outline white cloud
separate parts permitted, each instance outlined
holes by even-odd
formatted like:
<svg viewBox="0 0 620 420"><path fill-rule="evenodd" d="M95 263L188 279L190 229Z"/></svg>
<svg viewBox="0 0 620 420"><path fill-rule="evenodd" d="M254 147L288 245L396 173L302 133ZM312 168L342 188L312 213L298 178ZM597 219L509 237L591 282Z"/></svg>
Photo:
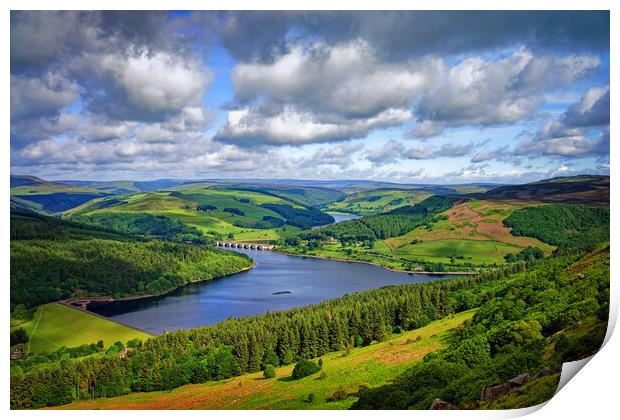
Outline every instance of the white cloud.
<svg viewBox="0 0 620 420"><path fill-rule="evenodd" d="M184 58L161 52L152 54L128 52L122 53L89 56L80 63L86 71L94 71L97 77L104 88L103 92L90 92L90 107L92 111L104 114L115 119L160 120L182 112L185 108L198 106L214 76L211 70L201 65L197 60Z"/></svg>
<svg viewBox="0 0 620 420"><path fill-rule="evenodd" d="M11 120L17 120L27 118L50 117L57 116L62 109L72 104L78 96L78 87L75 83L59 74L55 73L48 73L38 78L31 78L24 76L11 76Z"/></svg>
<svg viewBox="0 0 620 420"><path fill-rule="evenodd" d="M271 63L239 63L233 70L231 75L237 99L243 102L253 99L260 95L264 95L277 102L293 102L305 108L326 113L336 113L340 115L363 117L372 116L391 108L408 108L412 99L426 83L426 74L413 64L392 64L379 61L371 47L364 40L356 40L345 44L333 45L317 44L308 49L298 45L291 46L290 51L278 57Z"/></svg>
<svg viewBox="0 0 620 420"><path fill-rule="evenodd" d="M327 118L306 111L302 111L291 105L286 105L281 111L271 115L262 113L255 109L245 108L228 112L228 123L220 128L215 138L220 141L237 143L243 145L267 144L276 145L294 144L296 145L364 137L373 129L401 125L410 120L411 112L406 110L396 109L388 109L372 117L366 119L342 120Z"/></svg>

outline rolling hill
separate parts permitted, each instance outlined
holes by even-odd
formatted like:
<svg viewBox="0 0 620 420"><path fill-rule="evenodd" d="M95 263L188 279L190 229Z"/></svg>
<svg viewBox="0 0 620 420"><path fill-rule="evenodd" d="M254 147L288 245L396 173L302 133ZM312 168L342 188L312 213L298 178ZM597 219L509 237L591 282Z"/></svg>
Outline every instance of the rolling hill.
<svg viewBox="0 0 620 420"><path fill-rule="evenodd" d="M470 271L505 262L505 258L530 258L521 252L531 253L533 248L540 255L548 255L558 247L579 249L606 241L609 237L609 210L605 208L608 204L609 192L609 177L582 176L538 181L531 184L504 186L482 193L467 193L431 197L414 205L399 207L386 213L370 216L299 234L301 241L290 241L279 244L279 250L311 256L368 262L394 269L421 271ZM537 219L558 217L562 219L555 236L543 235L544 227L532 219L533 215ZM579 202L597 206L598 210L583 210ZM562 243L555 239L558 234L568 239ZM589 228L593 223L597 229Z"/></svg>
<svg viewBox="0 0 620 420"><path fill-rule="evenodd" d="M12 206L28 209L36 212L48 214L56 214L73 208L91 200L111 195L110 193L104 192L85 186L77 186L64 183L46 181L37 177L25 176L17 176L11 175L11 202Z"/></svg>
<svg viewBox="0 0 620 420"><path fill-rule="evenodd" d="M165 216L198 229L206 235L213 238L222 238L228 236L240 241L268 241L290 236L301 229L333 222L333 218L311 207L305 207L293 201L263 192L231 189L220 186L212 186L202 187L203 183L191 186L187 185L177 190L169 191L146 192L101 199L92 201L65 213L65 216L90 217L105 214L142 213Z"/></svg>
<svg viewBox="0 0 620 420"><path fill-rule="evenodd" d="M324 207L325 211L336 213L354 214L364 216L388 212L396 208L409 205L413 205L431 196L431 192L425 190L407 189L377 189L375 190L365 190L348 195L345 197Z"/></svg>
<svg viewBox="0 0 620 420"><path fill-rule="evenodd" d="M517 200L532 201L550 203L576 203L590 205L604 206L609 207L610 180L610 176L604 176L582 175L583 176L561 177L544 180L526 184L518 185L502 186L480 194L475 194L471 197L486 199L509 200Z"/></svg>

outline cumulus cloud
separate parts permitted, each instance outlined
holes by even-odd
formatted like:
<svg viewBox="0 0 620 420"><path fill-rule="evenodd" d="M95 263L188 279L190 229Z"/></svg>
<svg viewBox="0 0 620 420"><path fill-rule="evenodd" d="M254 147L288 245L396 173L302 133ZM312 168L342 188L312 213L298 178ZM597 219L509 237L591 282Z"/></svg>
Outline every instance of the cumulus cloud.
<svg viewBox="0 0 620 420"><path fill-rule="evenodd" d="M559 118L548 121L510 150L505 146L480 150L483 145L459 141L455 127L515 124L535 117L546 100L570 88L572 92L601 65L601 51L608 51L608 12L200 12L182 15L166 12L11 12L11 165L23 173L31 171L102 173L162 173L174 174L228 171L257 175L267 165L274 177L283 176L334 177L346 171L346 177L392 176L395 167L386 164L410 160L470 157L473 164L495 160L516 164L515 155L567 160L593 155L603 162L609 150L609 85L590 89ZM209 96L215 75L208 65L213 44L222 45L233 58L231 74L218 73L218 77L231 77L232 93L226 83L218 84L213 102ZM423 140L442 135L453 139L450 144L410 144L393 140L367 151L360 140L381 129L386 135ZM304 157L283 156L289 145L292 151L309 150ZM210 131L211 121L221 121L227 113L224 124ZM416 172L401 168L395 178ZM317 148L311 144L339 142Z"/></svg>
<svg viewBox="0 0 620 420"><path fill-rule="evenodd" d="M62 109L72 104L76 99L78 95L78 85L58 74L52 73L48 73L39 78L35 77L31 78L23 76L11 76L11 120L17 120L32 117L50 117L57 116Z"/></svg>
<svg viewBox="0 0 620 420"><path fill-rule="evenodd" d="M523 141L516 146L514 151L517 155L540 156L545 156L565 158L581 158L591 156L597 156L605 154L609 154L609 130L605 130L593 139L584 135L580 135L556 137L547 138L541 137Z"/></svg>
<svg viewBox="0 0 620 420"><path fill-rule="evenodd" d="M608 85L601 87L595 87L588 90L583 96L579 102L571 106L562 117L563 124L569 127L584 127L608 125L610 118L610 90Z"/></svg>
<svg viewBox="0 0 620 420"><path fill-rule="evenodd" d="M419 146L413 146L407 149L402 143L395 140L390 140L381 147L370 150L367 155L368 160L376 164L382 164L393 163L402 159L421 160L445 157L452 158L465 156L481 145L472 143L464 144L455 144L447 143L435 149L427 145Z"/></svg>
<svg viewBox="0 0 620 420"><path fill-rule="evenodd" d="M290 119L292 108L307 121L317 122L338 119L342 125L351 125L350 133L356 134L360 131L355 128L389 110L412 113L418 123L404 135L410 138L426 139L441 134L445 128L467 125L483 125L510 124L532 117L544 103L544 93L586 76L600 65L600 59L592 55L537 56L530 50L522 48L503 58L498 59L475 57L465 59L453 65L438 57L426 57L415 60L394 62L382 61L369 43L363 40L357 40L342 44L291 44L286 52L267 62L240 63L231 72L238 109L230 111L228 126L219 131L220 138L230 142L245 142L251 133L233 128L239 117L248 115L248 109L253 103L252 114L256 120L273 120L273 109L280 107L282 115L274 119ZM338 130L313 128L317 135L290 137L289 143L323 142L355 137ZM252 138L257 142L272 143L277 136L264 131Z"/></svg>
<svg viewBox="0 0 620 420"><path fill-rule="evenodd" d="M300 163L301 166L312 168L322 165L334 165L341 169L345 169L349 167L353 164L353 155L364 148L362 143L349 142L326 148L322 147L308 158L304 158Z"/></svg>
<svg viewBox="0 0 620 420"><path fill-rule="evenodd" d="M402 143L394 140L390 140L384 145L382 147L370 150L368 154L368 159L375 163L391 163L397 161L401 156L405 150L405 148Z"/></svg>
<svg viewBox="0 0 620 420"><path fill-rule="evenodd" d="M305 48L301 45L294 45L289 52L266 64L256 63L239 64L233 70L231 75L237 100L246 101L262 94L278 102L294 101L309 109L331 112L352 117L366 117L374 115L388 108L407 108L415 94L424 86L426 75L412 64L403 65L380 62L371 47L362 39L347 44L330 46L323 44L314 45L310 48Z"/></svg>
<svg viewBox="0 0 620 420"><path fill-rule="evenodd" d="M435 137L443 133L444 128L441 124L434 122L430 120L422 120L416 124L414 128L406 132L405 135L407 138L424 139Z"/></svg>
<svg viewBox="0 0 620 420"><path fill-rule="evenodd" d="M265 61L287 50L287 41L293 33L298 37L313 37L329 43L341 43L360 38L367 40L386 60L403 60L429 54L460 54L511 47L525 43L538 51L562 51L570 48L604 50L609 49L609 14L606 10L601 12L553 11L440 11L326 12L301 12L240 11L227 13L219 33L223 42L236 58L244 61L259 60ZM208 19L204 25L213 26L213 20Z"/></svg>
<svg viewBox="0 0 620 420"><path fill-rule="evenodd" d="M80 63L88 72L94 71L100 85L104 87L103 91L93 90L87 94L88 107L93 112L99 113L115 119L160 120L180 112L189 106L198 106L207 88L213 79L212 71L201 66L197 60L186 59L163 52L152 54L140 53L136 55L129 51L128 54L113 54L98 56L89 56Z"/></svg>
<svg viewBox="0 0 620 420"><path fill-rule="evenodd" d="M187 50L189 37L175 32L175 20L169 18L167 12L160 11L14 11L11 14L11 47L10 51L12 71L24 71L30 73L34 71L45 71L51 67L62 65L76 56L84 53L121 52L130 47L145 51L157 51L164 50L179 53Z"/></svg>
<svg viewBox="0 0 620 420"><path fill-rule="evenodd" d="M494 148L489 148L481 150L473 155L471 159L471 163L479 163L494 160L504 162L512 162L517 163L518 159L511 152L508 146L502 146Z"/></svg>
<svg viewBox="0 0 620 420"><path fill-rule="evenodd" d="M515 146L514 153L521 156L546 156L554 158L580 158L594 156L609 156L609 86L590 88L578 102L572 105L557 119L545 121L533 137L522 140Z"/></svg>
<svg viewBox="0 0 620 420"><path fill-rule="evenodd" d="M326 116L316 115L310 112L300 110L291 105L285 105L278 112L265 113L259 108L244 108L228 112L227 124L219 129L214 139L223 142L228 142L248 146L259 144L281 145L292 144L298 145L311 143L344 140L364 137L372 130L406 123L411 117L411 111L396 109L387 109L372 117L365 119L344 120Z"/></svg>
<svg viewBox="0 0 620 420"><path fill-rule="evenodd" d="M591 56L547 57L537 57L528 49L520 49L507 57L494 61L477 57L467 59L451 67L442 61L438 62L433 72L434 77L430 86L425 90L415 108L415 114L420 123L409 133L410 137L426 138L442 133L441 126L510 124L532 117L545 101L541 92L572 82L597 68L600 64L600 59Z"/></svg>

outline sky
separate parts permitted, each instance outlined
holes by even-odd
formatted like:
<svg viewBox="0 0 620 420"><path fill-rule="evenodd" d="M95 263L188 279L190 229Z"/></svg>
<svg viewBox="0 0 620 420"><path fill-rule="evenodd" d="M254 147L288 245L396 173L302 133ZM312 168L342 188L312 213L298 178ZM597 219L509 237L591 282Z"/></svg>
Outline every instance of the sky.
<svg viewBox="0 0 620 420"><path fill-rule="evenodd" d="M11 172L50 179L121 180L237 178L364 179L409 183L530 182L538 179L579 174L609 174L609 79L609 13L588 11L446 12L212 12L198 11L88 12L12 11L11 16Z"/></svg>

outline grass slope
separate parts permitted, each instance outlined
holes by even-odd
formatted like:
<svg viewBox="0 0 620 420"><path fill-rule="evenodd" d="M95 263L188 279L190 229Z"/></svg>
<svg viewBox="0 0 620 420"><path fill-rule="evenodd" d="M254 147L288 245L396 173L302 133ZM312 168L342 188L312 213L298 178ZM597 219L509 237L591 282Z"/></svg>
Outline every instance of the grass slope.
<svg viewBox="0 0 620 420"><path fill-rule="evenodd" d="M112 213L145 213L166 216L197 228L207 235L212 236L233 234L235 240L248 241L268 241L290 236L300 229L296 227L287 225L278 228L264 229L245 228L233 225L235 222L250 223L259 221L266 216L281 218L280 214L260 206L264 204L273 204L290 205L296 208L304 208L292 202L272 195L256 192L231 190L216 187L199 189L185 189L181 191L153 192L133 194L120 197L120 203L109 207L100 208L94 203L89 203L69 213L82 215ZM210 211L199 211L195 209L200 205L209 205L216 206L218 210ZM244 215L236 215L224 211L225 208L235 208L242 211Z"/></svg>
<svg viewBox="0 0 620 420"><path fill-rule="evenodd" d="M431 196L431 192L423 190L395 189L376 189L357 192L347 196L341 200L330 204L324 210L331 212L353 214L365 216L387 212L399 207L416 204Z"/></svg>
<svg viewBox="0 0 620 420"><path fill-rule="evenodd" d="M90 344L103 340L105 346L109 346L118 341L125 343L131 339L138 338L144 340L152 336L136 329L75 309L56 303L39 306L31 320L21 324L13 324L15 328L23 327L31 339L26 350L37 353L54 351L63 346L68 347L74 347L84 344Z"/></svg>
<svg viewBox="0 0 620 420"><path fill-rule="evenodd" d="M451 331L473 316L474 311L470 310L432 323L422 328L395 335L384 342L354 349L347 355L342 352L330 353L322 357L324 364L321 372L297 381L290 380L293 365L277 368L275 379L263 379L261 372L241 376L222 381L183 386L171 391L144 393L136 393L114 398L75 402L58 408L65 409L347 409L356 399L356 392L363 386L380 386L401 374L410 364L420 361L427 353L445 347L451 336ZM340 390L344 391L342 400L330 401L335 392ZM314 394L313 402L308 401L308 394Z"/></svg>

